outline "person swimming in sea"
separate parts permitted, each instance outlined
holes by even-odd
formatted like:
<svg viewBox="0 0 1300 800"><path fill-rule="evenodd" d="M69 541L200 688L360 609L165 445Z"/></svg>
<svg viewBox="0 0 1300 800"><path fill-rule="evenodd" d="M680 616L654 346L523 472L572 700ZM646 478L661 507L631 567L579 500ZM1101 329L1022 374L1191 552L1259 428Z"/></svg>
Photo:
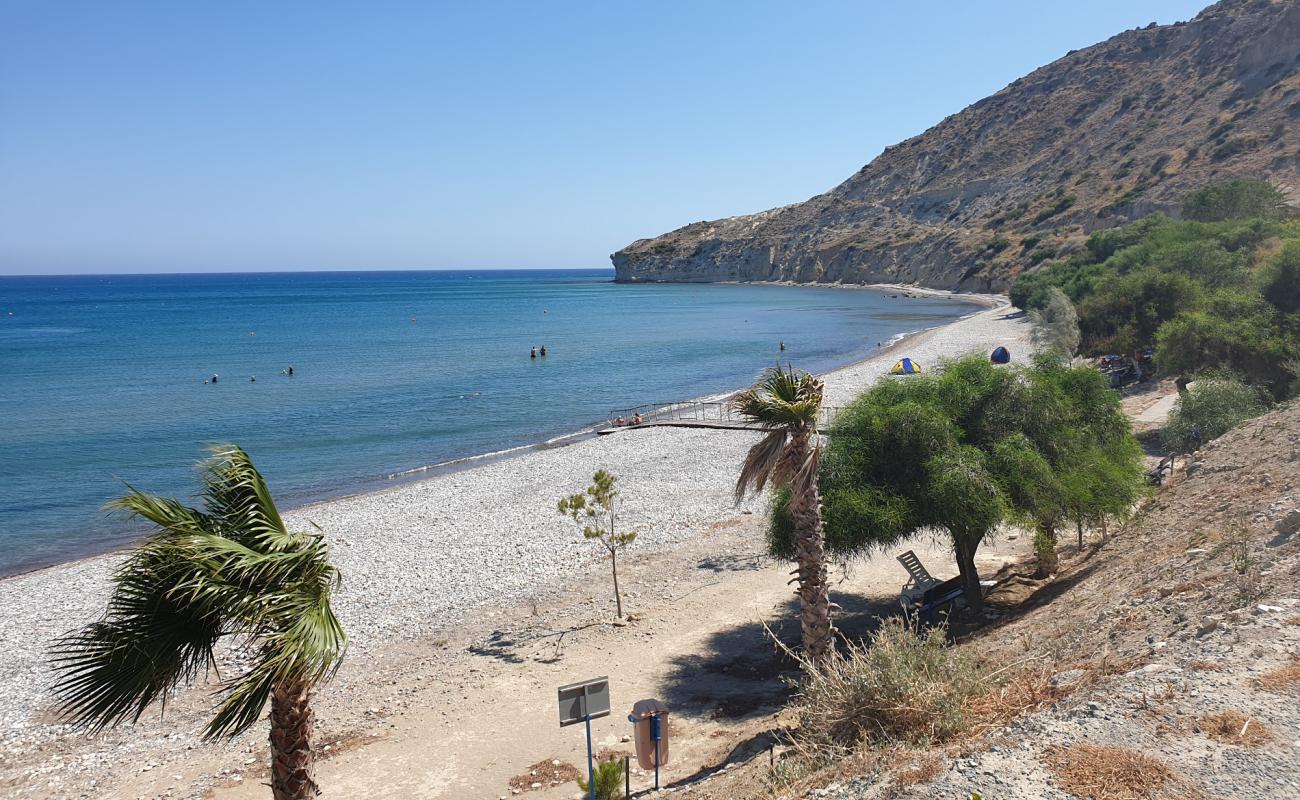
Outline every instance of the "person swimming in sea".
<svg viewBox="0 0 1300 800"><path fill-rule="evenodd" d="M219 378L218 374L214 373L211 378L211 383L214 384L218 383Z"/></svg>
<svg viewBox="0 0 1300 800"><path fill-rule="evenodd" d="M545 345L542 345L540 349L540 356L544 357L547 355L547 351Z"/></svg>
<svg viewBox="0 0 1300 800"><path fill-rule="evenodd" d="M783 352L785 349L785 344L783 340L782 339L779 343L779 350Z"/></svg>
<svg viewBox="0 0 1300 800"><path fill-rule="evenodd" d="M256 382L256 377L254 376L250 376L250 382Z"/></svg>
<svg viewBox="0 0 1300 800"><path fill-rule="evenodd" d="M535 346L530 349L530 358L537 358L538 354Z"/></svg>

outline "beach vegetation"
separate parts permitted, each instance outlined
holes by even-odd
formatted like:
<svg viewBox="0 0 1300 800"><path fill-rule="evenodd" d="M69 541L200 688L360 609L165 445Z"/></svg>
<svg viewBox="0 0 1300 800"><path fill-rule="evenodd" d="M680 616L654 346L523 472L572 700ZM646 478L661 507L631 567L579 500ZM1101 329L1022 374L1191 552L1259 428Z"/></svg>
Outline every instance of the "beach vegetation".
<svg viewBox="0 0 1300 800"><path fill-rule="evenodd" d="M234 445L222 445L202 466L204 508L196 510L174 499L133 491L108 505L150 522L156 529L127 555L112 577L112 592L103 618L58 640L53 648L54 690L67 720L93 730L136 721L153 703L163 707L169 695L212 667L217 642L228 637L252 658L249 667L218 677L220 702L204 733L210 739L236 736L255 725L270 700L271 790L275 800L304 800L315 797L312 692L339 667L346 647L346 636L331 607L331 595L341 582L322 535L289 531L279 513L265 482L246 453Z"/></svg>
<svg viewBox="0 0 1300 800"><path fill-rule="evenodd" d="M1227 220L1247 220L1252 219L1279 220L1288 215L1287 198L1273 183L1239 178L1239 180L1217 183L1197 189L1183 198L1183 218L1200 222L1221 222Z"/></svg>
<svg viewBox="0 0 1300 800"><path fill-rule="evenodd" d="M1039 306L1028 313L1032 326L1032 342L1041 351L1056 352L1068 358L1073 357L1078 348L1080 337L1077 314L1072 303L1059 287L1051 286L1046 289L1048 295Z"/></svg>
<svg viewBox="0 0 1300 800"><path fill-rule="evenodd" d="M966 705L987 687L976 661L962 649L949 648L945 631L938 626L919 633L895 617L884 621L865 643L849 643L817 665L808 662L793 705L798 719L795 736L799 751L826 759L846 755L860 745L929 744L946 740L968 728Z"/></svg>
<svg viewBox="0 0 1300 800"><path fill-rule="evenodd" d="M756 383L733 399L733 408L742 417L764 428L764 436L748 451L735 488L736 503L740 503L749 492L760 492L769 484L784 501L778 513L787 524L789 551L796 562L802 638L805 654L811 663L822 663L833 649L834 630L831 619L825 543L818 479L822 448L818 429L823 399L823 383L819 378L791 367L776 366L763 372Z"/></svg>
<svg viewBox="0 0 1300 800"><path fill-rule="evenodd" d="M1195 451L1200 445L1217 438L1238 425L1267 411L1269 406L1265 395L1258 389L1228 375L1199 378L1176 402L1163 433L1164 444L1170 451L1186 453Z"/></svg>
<svg viewBox="0 0 1300 800"><path fill-rule="evenodd" d="M604 470L597 470L586 490L560 499L557 504L558 512L575 522L585 539L597 542L607 550L611 566L617 618L623 619L623 607L617 569L618 552L632 543L638 537L635 530L619 530L620 494L615 487L617 480L616 476Z"/></svg>
<svg viewBox="0 0 1300 800"><path fill-rule="evenodd" d="M1050 290L1059 289L1075 306L1080 332L1079 352L1087 356L1134 353L1153 348L1159 373L1189 377L1227 371L1283 400L1297 390L1288 366L1300 356L1300 219L1277 188L1260 181L1234 181L1198 189L1185 199L1181 221L1154 213L1124 227L1093 233L1081 252L1046 266L1021 273L1009 291L1013 303L1029 312L1040 311L1059 298Z"/></svg>
<svg viewBox="0 0 1300 800"><path fill-rule="evenodd" d="M1005 521L1041 530L1054 542L1056 530L1071 520L1090 525L1125 512L1142 490L1142 450L1133 438L1118 397L1097 370L1071 367L1055 356L1039 357L1031 366L991 365L985 357L973 355L944 363L938 370L901 381L881 381L837 415L819 475L828 547L834 555L846 557L893 545L921 532L940 532L952 546L968 605L979 612L984 604L975 558L979 546ZM785 510L778 495L771 534L776 553L790 548L781 543Z"/></svg>
<svg viewBox="0 0 1300 800"><path fill-rule="evenodd" d="M594 793L586 780L579 776L577 782L585 797L594 795L597 800L618 800L623 797L625 775L623 762L617 758L611 757L598 762L593 769L593 775Z"/></svg>

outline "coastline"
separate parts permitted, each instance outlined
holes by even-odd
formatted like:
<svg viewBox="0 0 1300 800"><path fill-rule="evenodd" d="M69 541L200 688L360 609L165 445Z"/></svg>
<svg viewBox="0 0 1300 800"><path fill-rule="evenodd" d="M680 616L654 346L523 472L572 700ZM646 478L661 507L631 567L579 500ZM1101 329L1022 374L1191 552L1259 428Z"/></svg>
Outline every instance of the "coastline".
<svg viewBox="0 0 1300 800"><path fill-rule="evenodd" d="M619 475L627 520L643 530L635 549L661 551L698 535L699 531L737 512L731 491L739 463L756 435L751 432L671 428L621 429L616 435L585 438L564 446L530 450L519 455L362 494L302 506L285 514L290 526L323 528L345 580L336 605L345 626L352 630L354 654L394 641L415 639L455 625L474 609L531 596L546 597L560 581L586 571L600 556L554 513L555 498L584 487L597 467ZM100 615L109 590L109 576L122 555L114 552L0 579L0 607L4 607L8 646L0 649L0 683L14 688L0 708L0 730L23 724L40 706L49 680L44 651L51 639ZM975 312L949 324L916 333L851 364L826 373L827 405L842 405L882 376L902 349L928 367L938 358L1003 344L1025 351L1028 325L1000 312L1006 305ZM739 512L761 512L766 499L758 498L741 505Z"/></svg>
<svg viewBox="0 0 1300 800"><path fill-rule="evenodd" d="M507 629L578 592L581 614L599 614L608 600L608 572L597 551L554 511L557 497L583 488L598 467L617 474L624 501L623 519L641 533L630 552L630 566L688 558L693 569L725 545L739 519L752 548L760 542L765 496L735 506L732 489L745 452L760 434L750 431L644 427L547 448L350 497L307 505L284 514L292 528L322 527L344 579L333 604L352 641L345 671L329 694L338 714L352 719L359 696L387 691L393 658L435 664L466 631ZM11 766L0 768L0 786L19 786L45 753L69 754L102 780L103 753L116 753L113 759L158 758L174 762L194 756L211 685L180 694L165 720L156 718L91 738L57 723L51 707L48 647L52 639L101 616L119 554L104 554L0 580L0 607L5 608L0 634L0 752L12 755ZM914 332L858 361L825 373L827 405L842 405L884 375L902 353L929 367L942 358L1005 344L1018 355L1029 352L1028 324L1003 305L974 312L946 325ZM679 593L672 577L647 575L638 587L629 567L634 610ZM713 582L743 602L755 572L723 566L710 572ZM202 749L208 761L236 758L229 753L250 751L260 735ZM242 667L237 655L222 649L216 659L222 673ZM35 784L24 797L47 797ZM779 580L768 588L784 597ZM178 737L192 743L177 752Z"/></svg>
<svg viewBox="0 0 1300 800"><path fill-rule="evenodd" d="M472 470L486 465L515 459L538 451L568 446L595 436L609 425L604 421L593 421L541 441L526 442L490 452L469 455L372 477L358 479L336 491L326 490L283 506L281 510L287 515L306 509L331 503L346 501L441 476ZM882 293L901 292L932 297L946 297L966 302L977 308L952 320L949 324L963 320L985 308L995 307L1006 301L1001 295L973 294L923 288L899 284L877 284L801 283L789 281L727 281L718 283L726 285L757 285L875 291ZM26 564L0 569L0 582L75 564L120 556L135 545L132 541L105 549L88 546L83 549L69 545L67 558L42 564ZM847 354L848 360L822 373L824 376L894 351L901 344L943 325L898 333L880 347L869 348L866 352ZM685 398L680 402L707 402L724 400L742 390L742 385L719 392Z"/></svg>

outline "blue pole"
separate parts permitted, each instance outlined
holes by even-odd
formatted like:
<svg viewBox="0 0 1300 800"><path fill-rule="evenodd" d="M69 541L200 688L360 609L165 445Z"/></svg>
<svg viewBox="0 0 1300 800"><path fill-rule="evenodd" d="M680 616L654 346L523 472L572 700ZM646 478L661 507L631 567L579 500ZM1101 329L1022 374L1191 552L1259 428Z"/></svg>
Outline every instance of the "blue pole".
<svg viewBox="0 0 1300 800"><path fill-rule="evenodd" d="M655 750L655 789L659 791L660 787L659 765L660 757L660 738L661 740L660 719L657 713L651 719L651 735L654 742Z"/></svg>
<svg viewBox="0 0 1300 800"><path fill-rule="evenodd" d="M593 763L592 744L591 729L590 722L591 718L588 713L585 718L587 746L589 781L589 792L590 800L595 800L594 769Z"/></svg>

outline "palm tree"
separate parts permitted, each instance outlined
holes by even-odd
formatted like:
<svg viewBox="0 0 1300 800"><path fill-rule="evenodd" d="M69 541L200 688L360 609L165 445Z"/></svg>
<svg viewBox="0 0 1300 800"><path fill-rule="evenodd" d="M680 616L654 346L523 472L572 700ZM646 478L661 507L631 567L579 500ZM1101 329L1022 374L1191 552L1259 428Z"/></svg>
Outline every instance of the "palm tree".
<svg viewBox="0 0 1300 800"><path fill-rule="evenodd" d="M246 453L234 445L222 445L202 466L205 510L192 509L175 500L134 491L108 505L152 522L157 530L137 546L113 576L114 587L104 618L57 641L52 658L59 676L54 689L70 722L95 730L138 719L155 700L164 707L168 693L215 665L213 649L221 637L230 635L257 655L248 670L221 680L221 702L205 731L205 738L232 737L255 725L270 698L272 792L275 800L304 800L318 793L313 774L311 691L337 669L346 647L346 636L330 607L330 592L339 585L339 573L329 562L327 546L320 535L288 532L263 479Z"/></svg>
<svg viewBox="0 0 1300 800"><path fill-rule="evenodd" d="M764 427L766 435L748 451L735 490L736 502L741 502L749 491L759 492L769 483L775 488L788 490L790 494L788 509L793 525L793 541L797 563L803 645L808 658L814 663L820 663L831 651L833 638L820 498L817 482L820 448L817 426L823 398L823 382L814 375L778 365L763 372L754 386L738 395L733 402L733 408L743 417Z"/></svg>

